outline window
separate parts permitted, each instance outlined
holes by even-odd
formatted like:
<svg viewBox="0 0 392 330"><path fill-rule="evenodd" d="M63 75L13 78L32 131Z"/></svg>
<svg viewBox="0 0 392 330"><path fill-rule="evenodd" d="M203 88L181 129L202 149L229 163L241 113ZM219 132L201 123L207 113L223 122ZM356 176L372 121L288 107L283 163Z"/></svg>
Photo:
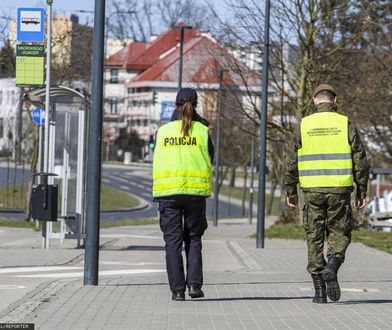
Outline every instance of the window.
<svg viewBox="0 0 392 330"><path fill-rule="evenodd" d="M115 114L117 113L118 109L118 102L117 98L110 98L110 113Z"/></svg>
<svg viewBox="0 0 392 330"><path fill-rule="evenodd" d="M118 84L119 82L119 77L118 79L119 71L118 69L111 69L111 72L110 83L114 84Z"/></svg>

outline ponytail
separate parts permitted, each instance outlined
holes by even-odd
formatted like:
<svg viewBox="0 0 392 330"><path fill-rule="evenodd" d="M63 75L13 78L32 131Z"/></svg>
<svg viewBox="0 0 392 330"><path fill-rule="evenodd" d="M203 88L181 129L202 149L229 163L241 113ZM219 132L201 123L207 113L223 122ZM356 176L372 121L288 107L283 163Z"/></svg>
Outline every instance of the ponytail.
<svg viewBox="0 0 392 330"><path fill-rule="evenodd" d="M190 101L186 101L181 107L182 130L183 135L185 136L189 136L189 131L191 127L192 120L193 114L193 106L191 102Z"/></svg>

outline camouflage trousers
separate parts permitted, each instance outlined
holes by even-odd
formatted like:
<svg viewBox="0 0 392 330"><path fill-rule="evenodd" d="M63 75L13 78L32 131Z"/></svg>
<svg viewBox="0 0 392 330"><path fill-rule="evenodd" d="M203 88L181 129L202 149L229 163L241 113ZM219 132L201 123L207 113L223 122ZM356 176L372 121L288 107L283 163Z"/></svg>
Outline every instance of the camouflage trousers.
<svg viewBox="0 0 392 330"><path fill-rule="evenodd" d="M311 274L317 274L321 272L326 263L324 256L324 243L327 242L327 257L340 257L344 262L345 253L347 248L351 241L351 233L353 226L352 211L350 203L350 194L334 194L310 192L304 192L304 206L303 210L304 226L307 241L308 253L308 262L307 271Z"/></svg>

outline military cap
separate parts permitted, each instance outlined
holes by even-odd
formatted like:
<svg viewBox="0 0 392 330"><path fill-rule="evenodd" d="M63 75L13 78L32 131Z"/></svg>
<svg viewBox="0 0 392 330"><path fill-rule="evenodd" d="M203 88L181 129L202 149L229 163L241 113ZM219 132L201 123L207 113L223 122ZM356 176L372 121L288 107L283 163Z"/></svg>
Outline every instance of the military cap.
<svg viewBox="0 0 392 330"><path fill-rule="evenodd" d="M332 92L335 96L336 97L337 95L336 90L331 86L327 84L321 84L319 85L318 85L314 92L313 97L315 97L319 92L324 91L328 91Z"/></svg>

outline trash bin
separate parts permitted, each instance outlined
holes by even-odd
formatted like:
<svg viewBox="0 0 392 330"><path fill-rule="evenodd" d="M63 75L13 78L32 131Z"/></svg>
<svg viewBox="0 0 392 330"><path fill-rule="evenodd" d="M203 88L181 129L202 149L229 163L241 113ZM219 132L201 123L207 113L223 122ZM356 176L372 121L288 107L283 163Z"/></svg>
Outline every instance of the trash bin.
<svg viewBox="0 0 392 330"><path fill-rule="evenodd" d="M31 197L31 216L32 220L45 221L57 221L58 203L58 186L48 184L48 176L56 176L56 174L50 173L35 173L34 176L35 177L39 176L43 178L43 183L33 185Z"/></svg>

